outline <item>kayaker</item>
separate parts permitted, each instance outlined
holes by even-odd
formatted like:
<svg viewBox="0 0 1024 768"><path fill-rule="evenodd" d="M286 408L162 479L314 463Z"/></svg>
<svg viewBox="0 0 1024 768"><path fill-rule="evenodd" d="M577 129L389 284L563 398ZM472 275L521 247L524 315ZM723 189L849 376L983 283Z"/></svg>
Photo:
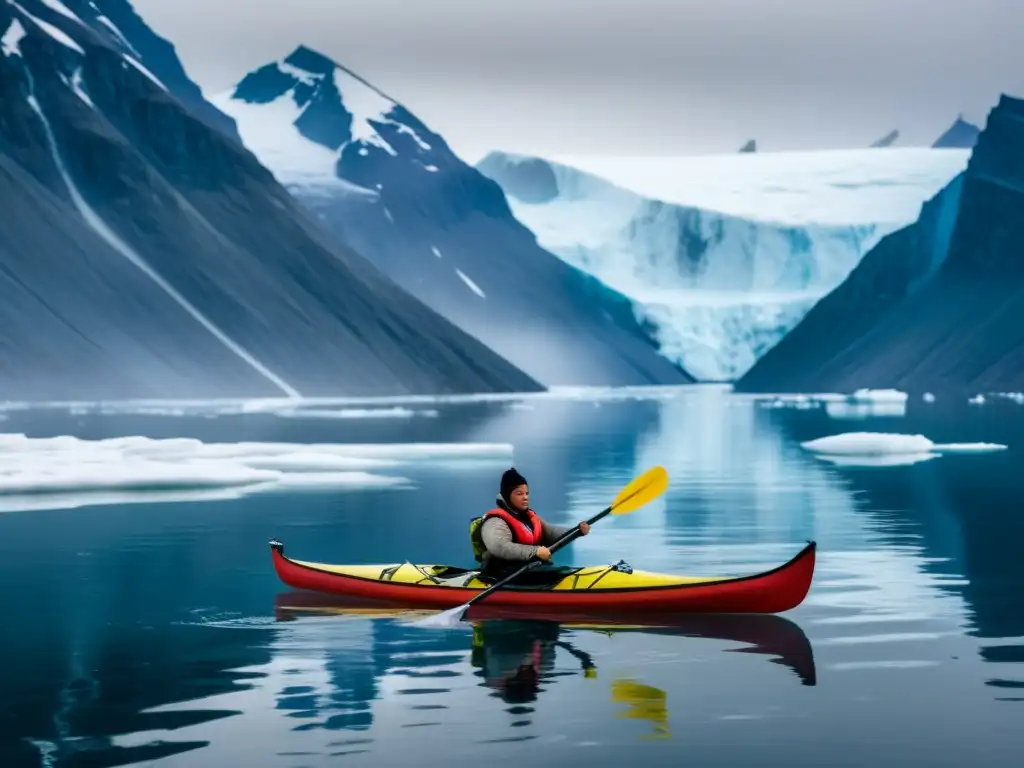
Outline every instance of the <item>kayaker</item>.
<svg viewBox="0 0 1024 768"><path fill-rule="evenodd" d="M530 506L528 481L513 467L503 473L496 501L497 506L471 523L471 537L476 555L482 564L480 574L486 578L499 580L535 558L543 561L543 565L529 572L530 580L550 578L555 567L550 565L551 555L549 547L570 531L572 527L554 525L543 520ZM579 523L580 535L587 535L590 529L588 524L584 521Z"/></svg>

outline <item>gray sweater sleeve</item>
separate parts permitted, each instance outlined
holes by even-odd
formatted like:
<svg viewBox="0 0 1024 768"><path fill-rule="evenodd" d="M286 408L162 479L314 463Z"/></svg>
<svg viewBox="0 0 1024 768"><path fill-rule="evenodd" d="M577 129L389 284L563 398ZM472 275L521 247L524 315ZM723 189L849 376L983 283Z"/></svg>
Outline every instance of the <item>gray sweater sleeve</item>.
<svg viewBox="0 0 1024 768"><path fill-rule="evenodd" d="M485 520L481 528L481 535L485 548L490 555L502 560L526 562L535 556L537 550L536 546L519 544L514 541L511 529L501 518L492 517Z"/></svg>
<svg viewBox="0 0 1024 768"><path fill-rule="evenodd" d="M490 555L503 560L525 562L535 557L537 546L519 544L514 541L512 533L508 525L499 518L488 518L481 527L481 536L485 547ZM569 531L572 527L556 526L542 520L542 541L544 546L550 546Z"/></svg>
<svg viewBox="0 0 1024 768"><path fill-rule="evenodd" d="M549 546L553 544L559 539L570 531L575 526L557 526L542 520L542 541L545 546Z"/></svg>

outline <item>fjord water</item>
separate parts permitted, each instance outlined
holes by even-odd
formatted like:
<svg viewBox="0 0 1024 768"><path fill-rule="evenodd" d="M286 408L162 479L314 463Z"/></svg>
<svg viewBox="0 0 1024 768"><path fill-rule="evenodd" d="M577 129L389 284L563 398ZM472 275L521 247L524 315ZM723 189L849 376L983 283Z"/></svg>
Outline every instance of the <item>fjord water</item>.
<svg viewBox="0 0 1024 768"><path fill-rule="evenodd" d="M545 399L429 406L435 413L388 419L337 419L257 414L70 412L66 409L10 411L2 431L30 435L192 437L208 442L512 442L516 467L531 481L534 506L553 521L572 522L601 510L631 478L656 463L667 467L672 481L665 498L625 518L608 518L558 556L563 564L625 561L644 569L706 574L744 574L780 565L813 538L819 545L817 576L805 604L783 616L695 619L675 629L608 631L535 622L488 621L447 630L410 627L411 618L287 610L301 602L273 574L267 540L277 536L295 558L336 562L448 562L468 566L467 520L490 506L505 457L420 461L393 470L412 483L382 489L282 490L232 499L96 505L47 510L44 497L0 516L0 646L6 666L0 680L0 766L29 766L396 766L410 760L446 764L480 761L495 765L702 766L1018 765L1024 736L1024 568L1021 564L1024 408L1006 400L975 407L913 404L906 418L840 419L820 409L770 408L702 386L619 400ZM1010 446L1002 453L945 456L907 466L836 466L804 452L800 441L861 430L922 433L936 442L996 442Z"/></svg>

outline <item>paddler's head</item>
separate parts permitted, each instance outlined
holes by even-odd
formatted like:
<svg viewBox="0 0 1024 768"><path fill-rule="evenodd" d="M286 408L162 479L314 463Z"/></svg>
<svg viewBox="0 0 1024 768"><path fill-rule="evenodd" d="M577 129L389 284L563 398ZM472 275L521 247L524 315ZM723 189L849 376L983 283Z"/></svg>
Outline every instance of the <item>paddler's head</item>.
<svg viewBox="0 0 1024 768"><path fill-rule="evenodd" d="M500 496L511 509L517 512L525 512L529 507L529 488L526 480L513 466L502 475L500 486Z"/></svg>

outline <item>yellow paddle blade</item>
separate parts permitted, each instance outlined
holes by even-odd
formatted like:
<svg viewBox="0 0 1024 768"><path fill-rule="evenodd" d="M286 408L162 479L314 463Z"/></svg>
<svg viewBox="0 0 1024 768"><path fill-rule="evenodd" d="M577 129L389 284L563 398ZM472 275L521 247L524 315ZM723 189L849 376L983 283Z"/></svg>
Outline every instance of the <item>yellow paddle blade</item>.
<svg viewBox="0 0 1024 768"><path fill-rule="evenodd" d="M668 486L669 480L667 471L661 466L656 466L635 479L620 492L611 505L611 513L615 515L621 515L630 513L644 506L657 498L664 493Z"/></svg>

